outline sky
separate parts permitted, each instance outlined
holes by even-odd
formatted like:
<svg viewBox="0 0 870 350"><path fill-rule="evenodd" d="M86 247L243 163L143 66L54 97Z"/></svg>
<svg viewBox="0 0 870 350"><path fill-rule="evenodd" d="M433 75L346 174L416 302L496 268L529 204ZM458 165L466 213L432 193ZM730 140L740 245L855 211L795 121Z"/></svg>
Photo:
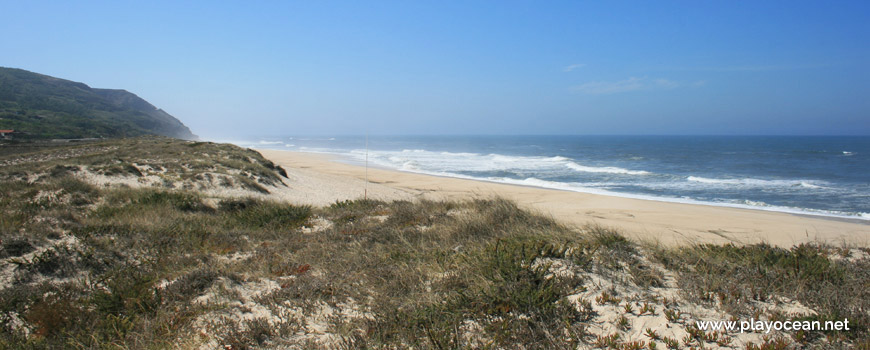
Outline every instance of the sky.
<svg viewBox="0 0 870 350"><path fill-rule="evenodd" d="M870 1L278 1L0 1L0 66L14 67L88 84L92 87L127 89L178 118L205 139L241 136L325 135L516 134L782 134L869 135L870 123Z"/></svg>

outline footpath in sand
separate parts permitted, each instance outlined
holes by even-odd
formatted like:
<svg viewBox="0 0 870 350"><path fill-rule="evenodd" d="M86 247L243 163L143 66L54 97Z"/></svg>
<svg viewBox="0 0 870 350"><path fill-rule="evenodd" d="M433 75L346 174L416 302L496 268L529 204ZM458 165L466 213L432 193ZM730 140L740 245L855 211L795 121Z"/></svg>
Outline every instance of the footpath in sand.
<svg viewBox="0 0 870 350"><path fill-rule="evenodd" d="M575 225L597 224L619 229L627 236L640 241L653 241L668 245L699 243L726 243L747 244L763 242L778 246L787 247L807 242L822 241L835 245L870 246L870 222L745 209L654 201L538 188L410 173L369 167L367 187L365 181L366 169L360 166L342 163L330 155L274 150L258 150L266 157L287 170L289 188L276 195L292 202L315 205L327 205L338 200L362 198L365 190L369 198L384 200L411 200L415 199L458 200L480 197L500 196L515 201L522 206L551 216L564 223Z"/></svg>

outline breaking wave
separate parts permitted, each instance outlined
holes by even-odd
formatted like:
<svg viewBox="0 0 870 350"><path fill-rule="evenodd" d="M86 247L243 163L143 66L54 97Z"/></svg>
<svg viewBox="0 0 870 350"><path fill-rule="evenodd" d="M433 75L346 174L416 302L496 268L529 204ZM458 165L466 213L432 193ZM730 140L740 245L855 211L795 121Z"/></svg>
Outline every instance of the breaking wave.
<svg viewBox="0 0 870 350"><path fill-rule="evenodd" d="M513 156L498 154L487 154L460 152L436 152L420 149L405 149L400 151L369 151L368 155L370 160L383 166L441 173L446 172L467 171L484 172L508 171L531 172L569 170L576 172L593 173L601 173L619 175L647 175L652 173L642 170L634 170L611 166L593 166L580 164L572 159L560 156L547 157L543 156ZM355 150L351 153L358 158L365 154L365 150Z"/></svg>
<svg viewBox="0 0 870 350"><path fill-rule="evenodd" d="M759 188L771 188L794 187L800 187L812 189L822 189L826 183L815 180L769 180L748 178L734 179L719 179L690 176L686 179L691 182L701 183L716 186L735 186Z"/></svg>

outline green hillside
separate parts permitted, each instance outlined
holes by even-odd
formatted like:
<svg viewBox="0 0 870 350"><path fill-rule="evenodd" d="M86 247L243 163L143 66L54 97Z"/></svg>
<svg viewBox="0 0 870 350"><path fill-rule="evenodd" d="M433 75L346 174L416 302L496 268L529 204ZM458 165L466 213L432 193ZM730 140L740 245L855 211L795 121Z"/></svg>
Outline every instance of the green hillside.
<svg viewBox="0 0 870 350"><path fill-rule="evenodd" d="M19 69L0 67L0 129L14 129L17 133L15 139L86 138L97 138L128 137L152 134L185 139L197 138L182 122L132 93L122 90L100 89L91 88L85 84L52 77Z"/></svg>

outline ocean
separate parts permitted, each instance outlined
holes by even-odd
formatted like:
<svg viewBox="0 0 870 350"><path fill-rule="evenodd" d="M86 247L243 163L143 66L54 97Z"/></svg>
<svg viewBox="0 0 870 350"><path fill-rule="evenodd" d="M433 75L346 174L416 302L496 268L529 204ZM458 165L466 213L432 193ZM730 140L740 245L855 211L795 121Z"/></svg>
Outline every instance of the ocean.
<svg viewBox="0 0 870 350"><path fill-rule="evenodd" d="M865 220L870 220L870 137L856 136L527 136L370 136L367 153L365 136L308 137L288 136L284 137L253 137L245 141L229 141L244 147L327 153L337 155L347 162L362 164L368 155L369 165L409 172L590 193L673 202L693 203Z"/></svg>

